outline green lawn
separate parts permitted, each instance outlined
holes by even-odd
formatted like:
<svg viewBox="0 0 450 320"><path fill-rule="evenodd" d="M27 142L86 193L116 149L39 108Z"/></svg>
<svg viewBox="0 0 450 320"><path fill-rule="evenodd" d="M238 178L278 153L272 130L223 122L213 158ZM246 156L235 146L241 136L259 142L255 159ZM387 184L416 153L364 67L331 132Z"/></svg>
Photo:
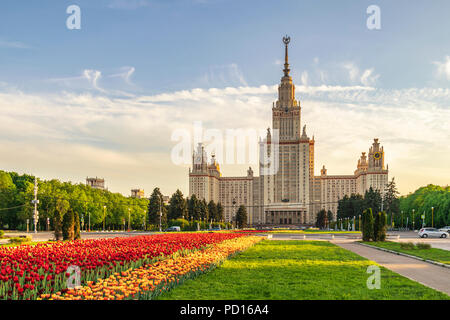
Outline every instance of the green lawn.
<svg viewBox="0 0 450 320"><path fill-rule="evenodd" d="M368 266L374 263L351 252L330 243L321 241L272 241L266 240L224 262L221 266L210 272L184 283L159 297L161 299L173 299L177 300L190 299L196 300L239 299L247 300L272 299L289 300L308 299L450 299L449 296L424 286L381 267L381 288L369 290L365 284L370 274L366 273Z"/></svg>
<svg viewBox="0 0 450 320"><path fill-rule="evenodd" d="M447 264L450 264L450 251L436 248L425 249L421 249L415 248L410 250L401 248L400 243L396 242L387 241L385 242L363 242L363 243L370 245L379 247L407 254L416 256L424 259L431 260Z"/></svg>
<svg viewBox="0 0 450 320"><path fill-rule="evenodd" d="M276 234L282 234L286 233L301 234L361 234L361 232L359 231L336 231L330 230L332 231L318 230L291 230L272 230L267 232L267 233Z"/></svg>

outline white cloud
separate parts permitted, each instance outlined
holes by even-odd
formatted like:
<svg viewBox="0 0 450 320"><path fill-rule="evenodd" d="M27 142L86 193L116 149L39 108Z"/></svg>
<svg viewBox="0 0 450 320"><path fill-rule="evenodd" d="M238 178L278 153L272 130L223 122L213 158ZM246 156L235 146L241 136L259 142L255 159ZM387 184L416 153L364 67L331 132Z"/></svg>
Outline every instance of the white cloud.
<svg viewBox="0 0 450 320"><path fill-rule="evenodd" d="M200 86L205 87L213 87L234 86L238 86L240 85L247 86L247 83L243 74L239 67L236 63L229 63L231 64L224 65L210 66L208 72L206 72L200 80Z"/></svg>
<svg viewBox="0 0 450 320"><path fill-rule="evenodd" d="M307 86L309 81L308 71L307 73L307 71L303 71L301 75L301 81L302 85Z"/></svg>
<svg viewBox="0 0 450 320"><path fill-rule="evenodd" d="M444 60L444 61L441 62L439 61L433 63L436 65L436 72L438 77L441 78L445 78L446 80L450 80L450 56L446 56Z"/></svg>
<svg viewBox="0 0 450 320"><path fill-rule="evenodd" d="M7 48L25 49L29 49L30 47L30 46L19 41L9 41L0 39L0 47Z"/></svg>
<svg viewBox="0 0 450 320"><path fill-rule="evenodd" d="M362 84L366 86L371 86L375 84L380 76L381 75L375 74L374 73L374 68L366 69L362 72L360 72L359 68L352 62L347 62L342 65L344 69L348 71L348 77L351 83L356 84L354 83L358 83Z"/></svg>
<svg viewBox="0 0 450 320"><path fill-rule="evenodd" d="M187 168L173 165L170 159L171 148L176 144L169 140L173 131L181 128L192 129L193 121L202 121L204 127L222 130L239 128L263 130L271 124L271 105L276 98L277 84L255 87L248 86L185 90L158 94L116 98L100 91L85 93L32 94L0 87L0 162L2 169L31 172L48 178L59 177L81 182L87 175L105 176L111 190L127 194L132 186L140 186L149 191L159 185L165 193L172 193L179 187L187 193ZM447 183L450 172L447 161L450 157L449 133L450 112L448 105L450 89L414 88L399 90L385 90L367 86L298 85L295 89L302 106L302 122L307 124L307 133L316 137L316 166L326 165L330 174L352 174L361 151L367 151L374 137L379 138L385 149L392 176L396 176L401 192L406 193L426 183ZM243 175L246 165L240 166L223 166L224 175ZM97 87L100 74L91 70L86 76Z"/></svg>

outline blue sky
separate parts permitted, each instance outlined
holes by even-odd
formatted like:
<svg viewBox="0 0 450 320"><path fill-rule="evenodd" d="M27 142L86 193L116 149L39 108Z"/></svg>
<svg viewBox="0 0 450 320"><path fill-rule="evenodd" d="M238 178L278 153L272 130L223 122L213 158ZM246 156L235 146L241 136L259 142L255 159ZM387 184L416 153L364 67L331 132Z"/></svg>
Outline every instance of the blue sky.
<svg viewBox="0 0 450 320"><path fill-rule="evenodd" d="M237 64L251 87L274 82L275 60L280 58L280 36L287 33L292 37L291 63L297 72L311 69L315 57L327 65L351 59L363 68L374 67L381 75L378 86L388 88L401 88L439 85L434 78L430 62L441 60L450 50L450 21L446 18L450 8L449 1L433 1L433 5L422 1L253 1L214 0L206 1L185 0L167 1L143 0L125 1L121 0L71 1L7 1L2 1L0 17L0 38L3 42L20 43L27 48L1 47L0 55L1 81L12 82L31 90L46 87L40 82L44 78L59 78L77 76L85 69L94 69L113 74L122 67L135 67L134 80L146 93L156 93L169 90L188 89L205 84L198 80L214 66ZM65 29L66 7L72 4L80 5L82 15L82 30ZM366 9L372 3L381 7L382 30L373 31L366 29ZM232 78L222 83L217 80L212 86L234 85ZM330 79L330 84L338 84L342 79Z"/></svg>
<svg viewBox="0 0 450 320"><path fill-rule="evenodd" d="M392 174L397 180L403 194L427 183L446 184L450 179L448 166L449 146L440 146L448 141L450 65L450 1L317 1L145 0L45 1L3 0L0 5L0 122L0 145L4 151L0 157L0 168L79 182L87 175L104 175L112 190L128 194L130 187L144 187L149 192L158 184L167 194L179 187L187 194L187 168L170 164L170 131L201 119L206 126L223 129L238 126L264 128L270 124L270 105L276 98L276 86L281 76L283 55L282 36L287 34L291 37L290 62L298 99L302 100L304 119L316 136L317 168L326 163L330 174L352 173L360 151L367 151L374 136L384 141ZM381 30L370 30L366 27L367 7L374 4L381 8ZM81 30L68 30L66 8L74 3L81 8ZM243 90L240 98L226 91L227 87L257 88L251 93ZM245 166L224 166L229 174L244 174ZM338 112L343 119L330 127L327 116ZM234 117L223 116L223 109L229 109ZM210 87L222 90L218 93L209 91ZM313 90L326 85L327 90ZM365 128L355 129L355 123Z"/></svg>

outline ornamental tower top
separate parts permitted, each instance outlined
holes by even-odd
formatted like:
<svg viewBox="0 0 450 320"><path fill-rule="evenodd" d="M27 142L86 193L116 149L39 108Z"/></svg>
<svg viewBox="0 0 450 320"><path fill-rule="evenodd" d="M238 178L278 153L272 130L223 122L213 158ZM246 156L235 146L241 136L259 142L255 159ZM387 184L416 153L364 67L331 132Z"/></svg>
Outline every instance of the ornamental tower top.
<svg viewBox="0 0 450 320"><path fill-rule="evenodd" d="M286 35L282 40L285 46L285 61L283 70L284 74L282 78L281 77L281 82L278 89L278 100L276 103L276 107L285 109L287 108L298 107L299 105L298 101L295 100L295 86L292 81L292 78L289 73L290 73L288 57L288 45L290 42L290 37Z"/></svg>

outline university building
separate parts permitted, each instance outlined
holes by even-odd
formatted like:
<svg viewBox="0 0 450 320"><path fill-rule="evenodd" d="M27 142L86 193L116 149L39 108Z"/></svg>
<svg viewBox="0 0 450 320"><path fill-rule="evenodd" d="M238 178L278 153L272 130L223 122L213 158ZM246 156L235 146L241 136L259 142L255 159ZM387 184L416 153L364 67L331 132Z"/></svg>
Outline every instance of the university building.
<svg viewBox="0 0 450 320"><path fill-rule="evenodd" d="M272 131L268 128L266 137L259 141L260 159L259 176L254 176L252 169L248 168L246 176L236 177L223 177L214 156L209 161L203 145L199 144L193 154L192 166L189 170L189 196L195 194L197 198L221 203L224 207L226 221L232 221L240 204L246 206L248 215L248 225L313 225L320 209L331 210L336 217L338 200L346 195L363 194L371 187L383 193L388 181L388 167L384 165L385 151L376 138L367 155L364 151L357 163L357 167L353 175L327 175L327 169L323 166L318 177L314 173L314 152L315 138L307 136L306 125L301 126L301 103L295 96L295 86L291 77L288 60L288 51L289 37L283 37L285 48L285 60L282 79L278 87L278 100L272 104Z"/></svg>

